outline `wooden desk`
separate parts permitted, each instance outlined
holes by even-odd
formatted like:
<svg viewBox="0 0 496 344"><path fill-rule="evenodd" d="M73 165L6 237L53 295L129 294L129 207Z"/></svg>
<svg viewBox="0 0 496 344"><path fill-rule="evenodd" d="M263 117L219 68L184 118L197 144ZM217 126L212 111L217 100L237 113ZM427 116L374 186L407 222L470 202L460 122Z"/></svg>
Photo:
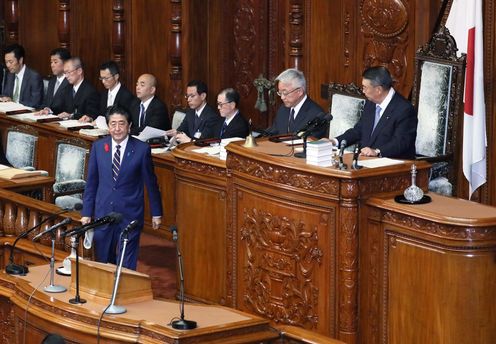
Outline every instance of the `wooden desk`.
<svg viewBox="0 0 496 344"><path fill-rule="evenodd" d="M266 343L279 337L279 333L270 328L268 321L262 318L224 307L186 304L185 311L188 319L197 321L199 328L189 331L174 330L168 325L169 321L180 314L178 302L150 300L126 305L127 312L117 316L105 315L101 323L100 334L102 343L229 343ZM96 343L97 323L104 306L91 301L81 305L72 305L67 301L75 295L68 292L60 293L45 293L41 287L47 283L43 281L49 266L32 267L26 277L12 277L0 271L0 312L3 320L0 324L0 332L5 340L10 343L21 342L26 338L25 344L40 343L46 334L55 332L75 343ZM54 283L69 287L70 278L57 275Z"/></svg>
<svg viewBox="0 0 496 344"><path fill-rule="evenodd" d="M177 221L185 265L186 291L189 298L229 305L270 319L275 323L296 325L353 344L358 338L358 260L359 248L358 233L367 220L361 210L366 199L377 194L394 194L410 185L410 162L390 167L344 171L307 165L303 159L269 155L274 154L287 155L291 149L286 146L261 140L256 148L245 148L239 143L229 144L227 162L193 152L191 145L180 145L173 153L176 159L176 177ZM418 183L426 189L427 183L428 163L418 162Z"/></svg>
<svg viewBox="0 0 496 344"><path fill-rule="evenodd" d="M360 233L362 248L360 263L361 299L361 343L467 343L496 343L496 305L494 298L496 283L496 208L454 198L444 197L431 193L432 203L421 205L400 205L390 198L373 198L366 202L369 206L367 230Z"/></svg>
<svg viewBox="0 0 496 344"><path fill-rule="evenodd" d="M54 181L54 177L44 176L32 176L34 177L29 177L9 180L0 178L0 188L10 190L19 193L28 195L31 197L45 201L50 203L53 202L53 192L52 188Z"/></svg>

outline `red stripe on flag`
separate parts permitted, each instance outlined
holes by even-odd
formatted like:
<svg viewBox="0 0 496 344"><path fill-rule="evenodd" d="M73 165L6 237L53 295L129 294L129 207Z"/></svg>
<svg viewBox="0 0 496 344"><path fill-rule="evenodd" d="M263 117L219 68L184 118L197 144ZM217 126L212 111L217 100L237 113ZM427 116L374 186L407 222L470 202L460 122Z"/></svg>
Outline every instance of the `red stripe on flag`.
<svg viewBox="0 0 496 344"><path fill-rule="evenodd" d="M468 115L473 115L474 84L474 76L475 54L475 28L468 29L467 52L466 66L465 83L465 97L464 112Z"/></svg>

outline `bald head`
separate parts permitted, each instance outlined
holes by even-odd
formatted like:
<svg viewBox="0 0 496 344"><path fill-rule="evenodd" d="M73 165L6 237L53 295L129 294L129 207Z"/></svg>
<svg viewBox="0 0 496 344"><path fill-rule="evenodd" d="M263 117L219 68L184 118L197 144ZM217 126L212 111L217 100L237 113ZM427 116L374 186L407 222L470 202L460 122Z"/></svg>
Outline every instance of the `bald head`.
<svg viewBox="0 0 496 344"><path fill-rule="evenodd" d="M136 94L139 99L143 102L144 102L151 98L155 95L156 89L157 80L156 79L152 74L142 74L138 79L136 85Z"/></svg>

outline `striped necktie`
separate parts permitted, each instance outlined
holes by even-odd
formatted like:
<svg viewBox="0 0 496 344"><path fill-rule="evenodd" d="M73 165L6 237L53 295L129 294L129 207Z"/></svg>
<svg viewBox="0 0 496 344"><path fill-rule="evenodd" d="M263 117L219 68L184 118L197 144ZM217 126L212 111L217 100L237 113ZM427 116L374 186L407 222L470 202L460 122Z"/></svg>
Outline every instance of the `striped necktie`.
<svg viewBox="0 0 496 344"><path fill-rule="evenodd" d="M144 125L145 117L145 110L144 105L142 102L140 105L140 112L139 123L139 127L142 127Z"/></svg>
<svg viewBox="0 0 496 344"><path fill-rule="evenodd" d="M120 156L121 158L120 151L120 145L117 145L116 148L113 158L112 163L112 173L114 182L115 182L118 176L120 169L120 160L121 162Z"/></svg>
<svg viewBox="0 0 496 344"><path fill-rule="evenodd" d="M15 102L19 102L19 97L20 81L18 76L16 74L15 79L15 89L13 95L13 101Z"/></svg>

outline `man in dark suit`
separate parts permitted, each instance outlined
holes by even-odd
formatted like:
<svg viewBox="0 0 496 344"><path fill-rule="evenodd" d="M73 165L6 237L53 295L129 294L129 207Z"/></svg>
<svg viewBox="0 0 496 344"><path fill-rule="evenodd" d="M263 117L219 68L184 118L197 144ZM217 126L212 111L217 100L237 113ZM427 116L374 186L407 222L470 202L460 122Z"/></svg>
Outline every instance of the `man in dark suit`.
<svg viewBox="0 0 496 344"><path fill-rule="evenodd" d="M303 129L308 122L318 117L322 117L326 114L320 106L307 96L306 89L306 80L303 73L295 69L287 69L276 78L278 90L277 94L280 96L283 103L278 110L272 126L265 131L270 135L276 135L292 133L297 133ZM312 131L309 135L319 138L326 136L327 130L327 126L321 126Z"/></svg>
<svg viewBox="0 0 496 344"><path fill-rule="evenodd" d="M415 159L415 145L417 126L417 118L412 104L395 91L392 85L393 81L389 72L386 68L380 66L368 68L363 74L362 87L367 98L361 118L355 126L336 138L338 145L345 139L348 146L360 142L362 147L361 155L374 157L379 156L402 159Z"/></svg>
<svg viewBox="0 0 496 344"><path fill-rule="evenodd" d="M25 52L23 47L18 44L13 44L6 47L4 53L5 64L9 72L6 77L5 87L0 98L0 101L12 101L31 107L38 108L42 104L43 92L43 82L41 76L33 70L27 67L24 63L24 58Z"/></svg>
<svg viewBox="0 0 496 344"><path fill-rule="evenodd" d="M53 49L50 55L50 64L52 72L52 76L49 80L47 89L43 99L42 110L39 114L57 113L61 113L66 89L70 87L70 86L64 74L64 62L71 58L70 52L64 48Z"/></svg>
<svg viewBox="0 0 496 344"><path fill-rule="evenodd" d="M208 90L207 86L204 82L197 80L192 80L187 85L186 93L185 97L188 103L189 108L186 112L185 118L177 129L178 130L172 129L167 132L168 137L176 135L177 140L182 143L191 141L192 140L214 138L218 135L217 129L222 122L222 118L207 103L207 96Z"/></svg>
<svg viewBox="0 0 496 344"><path fill-rule="evenodd" d="M65 91L63 105L63 112L57 114L60 118L67 119L78 119L86 122L90 122L97 117L99 110L99 95L95 88L84 77L84 71L82 62L79 57L72 57L64 63L64 74L72 87L65 88Z"/></svg>
<svg viewBox="0 0 496 344"><path fill-rule="evenodd" d="M104 225L95 229L93 235L95 246L95 259L100 262L108 262L116 264L121 252L121 245L120 236L125 227L133 220L138 220L138 229L129 232L129 240L123 262L123 266L132 269L136 269L138 255L139 239L144 220L144 188L145 184L148 194L153 228L158 229L161 223L162 211L161 197L153 167L151 152L149 145L129 136L130 126L130 115L123 108L111 107L107 115L107 119L110 135L95 142L92 146L88 167L87 182L83 198L83 205L81 222L85 224L90 223L92 218L100 218L111 212L116 212L122 214L122 221L117 224Z"/></svg>
<svg viewBox="0 0 496 344"><path fill-rule="evenodd" d="M132 103L135 101L136 97L119 81L120 75L120 70L118 64L113 61L104 62L100 67L100 76L99 78L106 90L102 93L100 97L99 114L104 115L108 107L117 105L129 112Z"/></svg>
<svg viewBox="0 0 496 344"><path fill-rule="evenodd" d="M132 120L131 135L138 135L147 126L163 130L169 130L171 126L169 117L167 107L156 95L156 87L157 81L154 75L148 74L143 74L138 79L136 86L136 91L137 99L132 103L130 111L131 112Z"/></svg>
<svg viewBox="0 0 496 344"><path fill-rule="evenodd" d="M245 138L249 132L249 126L248 122L239 112L238 107L240 99L239 93L235 90L231 88L228 88L221 91L217 97L217 104L221 118L224 118L224 121L219 121L219 125L217 129L217 137L221 139L227 138L238 137Z"/></svg>

